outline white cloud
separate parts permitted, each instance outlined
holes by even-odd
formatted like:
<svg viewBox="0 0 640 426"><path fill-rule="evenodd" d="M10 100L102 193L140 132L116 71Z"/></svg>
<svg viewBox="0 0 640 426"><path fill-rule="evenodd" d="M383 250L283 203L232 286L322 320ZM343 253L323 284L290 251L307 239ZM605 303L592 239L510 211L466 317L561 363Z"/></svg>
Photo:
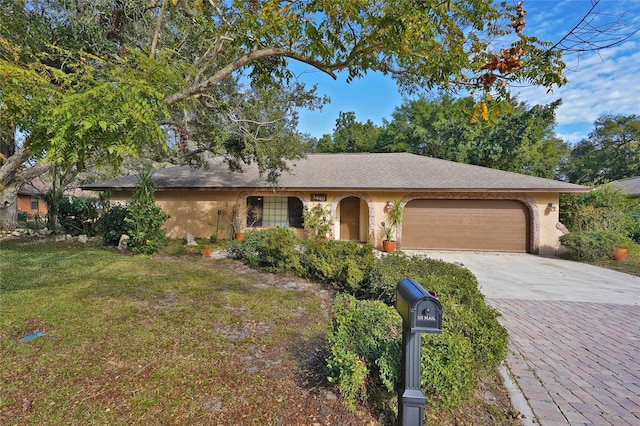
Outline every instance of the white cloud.
<svg viewBox="0 0 640 426"><path fill-rule="evenodd" d="M574 58L568 63L566 74L570 82L548 94L544 89L531 87L525 88L517 91L520 99L530 104L547 104L560 97L563 102L557 111L557 121L560 126L575 125L582 123L592 123L600 116L606 113L619 114L640 114L640 41L630 40L599 55L595 53L584 54L579 58ZM586 127L580 139L585 136L591 129ZM571 140L575 140L576 135L574 131Z"/></svg>

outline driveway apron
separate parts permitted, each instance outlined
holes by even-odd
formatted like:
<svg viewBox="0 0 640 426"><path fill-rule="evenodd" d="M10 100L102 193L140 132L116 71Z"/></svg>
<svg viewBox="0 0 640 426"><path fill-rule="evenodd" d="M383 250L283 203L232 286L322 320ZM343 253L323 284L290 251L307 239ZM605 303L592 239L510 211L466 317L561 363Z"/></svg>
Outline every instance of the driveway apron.
<svg viewBox="0 0 640 426"><path fill-rule="evenodd" d="M640 425L640 278L585 264L558 259L522 254L429 251L419 253L438 259L461 264L475 274L487 302L502 314L500 321L508 330L510 337L510 352L506 364L540 426L566 425ZM524 422L531 425L532 418Z"/></svg>

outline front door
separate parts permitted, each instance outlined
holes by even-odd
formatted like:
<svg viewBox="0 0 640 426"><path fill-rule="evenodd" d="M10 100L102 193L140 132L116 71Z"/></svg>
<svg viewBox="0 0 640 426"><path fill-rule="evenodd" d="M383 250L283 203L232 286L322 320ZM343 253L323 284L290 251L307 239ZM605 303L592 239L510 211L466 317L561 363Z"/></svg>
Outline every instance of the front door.
<svg viewBox="0 0 640 426"><path fill-rule="evenodd" d="M360 225L359 221L360 215L360 200L356 197L347 197L340 202L340 240L359 240L359 231Z"/></svg>

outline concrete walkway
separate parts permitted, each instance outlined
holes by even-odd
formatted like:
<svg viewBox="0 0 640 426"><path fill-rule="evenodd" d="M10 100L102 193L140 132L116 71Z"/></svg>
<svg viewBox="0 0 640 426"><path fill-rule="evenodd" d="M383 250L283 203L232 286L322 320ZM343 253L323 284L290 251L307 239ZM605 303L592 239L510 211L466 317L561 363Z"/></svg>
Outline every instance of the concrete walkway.
<svg viewBox="0 0 640 426"><path fill-rule="evenodd" d="M464 265L476 276L489 304L502 313L501 322L509 331L511 352L507 360L508 367L517 384L515 399L522 393L536 419L526 418L523 423L530 424L538 423L543 426L568 425L640 425L640 278L580 263L523 254L427 251L419 253L435 258Z"/></svg>

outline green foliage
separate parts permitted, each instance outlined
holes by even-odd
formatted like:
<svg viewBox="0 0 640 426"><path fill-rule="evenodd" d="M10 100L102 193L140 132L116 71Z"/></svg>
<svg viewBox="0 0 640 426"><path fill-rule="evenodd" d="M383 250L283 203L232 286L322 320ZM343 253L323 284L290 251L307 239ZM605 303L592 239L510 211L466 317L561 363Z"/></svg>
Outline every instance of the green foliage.
<svg viewBox="0 0 640 426"><path fill-rule="evenodd" d="M73 235L85 235L92 236L96 234L97 222L99 214L98 208L95 200L86 198L70 197L72 198L64 197L58 200L58 220L65 233Z"/></svg>
<svg viewBox="0 0 640 426"><path fill-rule="evenodd" d="M327 343L331 352L327 359L329 381L335 385L349 406L353 408L357 402L369 402L380 406L387 412L394 410L389 404L400 381L402 321L396 310L380 301L358 300L349 295L339 294L334 301L334 315L330 322L327 337ZM480 368L492 368L492 366L480 363L474 352L474 341L458 330L445 327L441 335L423 335L421 352L422 388L427 396L428 406L438 408L455 406L470 395L477 384L476 372ZM500 336L504 349L500 359L505 359L507 337L505 331ZM459 328L467 327L466 321ZM447 305L445 319L449 313Z"/></svg>
<svg viewBox="0 0 640 426"><path fill-rule="evenodd" d="M560 51L547 49L549 45L508 26L514 17L514 7L505 7L483 0L432 3L398 2L374 2L359 0L268 2L257 6L255 1L240 0L230 3L200 2L179 2L161 8L131 1L114 4L107 0L99 0L78 5L73 2L3 2L0 23L0 72L4 77L0 98L3 105L3 122L14 123L24 131L32 155L58 162L76 163L81 169L91 157L117 165L122 154L139 154L144 146L164 147L163 129L173 133L177 142L171 153L183 153L188 160L201 159L206 152L226 155L232 167L253 161L271 178L287 167L282 158L299 158L302 152L296 127L299 108L318 108L327 100L317 95L316 90L296 82L289 67L292 61L308 64L333 77L342 70L350 81L375 70L394 77L401 90L410 93L434 89L453 90L460 87L483 94L492 91L506 98L508 84L526 82L550 88L565 83ZM350 112L341 115L337 128L338 144L348 150L368 149L376 129L368 123L360 128ZM527 53L516 59L520 65L496 76L503 85L487 85L479 78L487 74L485 64L496 57L495 50L519 47Z"/></svg>
<svg viewBox="0 0 640 426"><path fill-rule="evenodd" d="M403 215L402 200L394 200L390 205L386 207L387 222L382 222L381 224L385 232L385 239L388 241L393 241L396 232L399 225L402 223Z"/></svg>
<svg viewBox="0 0 640 426"><path fill-rule="evenodd" d="M593 261L611 257L615 249L623 239L622 235L606 230L592 230L588 231L579 231L560 236L560 242L562 246L570 250L572 256L581 261Z"/></svg>
<svg viewBox="0 0 640 426"><path fill-rule="evenodd" d="M326 239L330 231L332 222L331 208L329 206L325 207L319 204L309 209L304 209L303 214L303 219L304 227L310 239Z"/></svg>
<svg viewBox="0 0 640 426"><path fill-rule="evenodd" d="M333 284L336 288L354 295L359 296L367 293L366 287L369 272L376 261L370 246L357 243L352 241L320 240L307 240L304 245L305 249L302 256L302 263L306 277L319 281Z"/></svg>
<svg viewBox="0 0 640 426"><path fill-rule="evenodd" d="M353 408L357 400L367 400L366 382L379 376L379 368L376 363L383 355L392 353L398 356L397 352L387 349L390 345L397 350L397 341L401 328L401 320L396 311L379 301L358 301L354 297L344 294L340 294L335 297L333 309L334 315L330 321L329 329L326 337L331 353L327 360L329 382L335 384L348 405Z"/></svg>
<svg viewBox="0 0 640 426"><path fill-rule="evenodd" d="M425 287L438 293L443 307L443 334L424 337L422 349L422 385L431 407L453 407L469 395L476 386L476 371L482 368L493 369L506 357L508 337L506 330L497 322L498 312L486 305L475 278L468 270L442 261L408 256L401 253L393 253L375 261L369 276L369 285L361 288L360 297L381 300L375 303L369 300L356 301L353 297L342 295L336 302L335 318L330 323L330 342L331 355L328 360L333 373L331 378L350 405L376 395L376 403L384 404L400 379L400 318L392 307L395 302L395 289L399 280L408 276L414 278ZM396 319L393 327L384 319L394 315ZM363 335L362 330L374 330L371 335ZM364 368L368 372L366 378L360 378ZM342 387L338 384L343 378L346 382ZM377 331L381 327L387 334Z"/></svg>
<svg viewBox="0 0 640 426"><path fill-rule="evenodd" d="M126 233L130 236L129 247L135 252L149 254L157 252L163 245L166 239L166 233L162 227L164 222L170 218L159 206L155 204L155 198L154 193L155 187L149 171L141 172L135 191L132 196L132 200L128 207L129 212L124 220L126 224Z"/></svg>
<svg viewBox="0 0 640 426"><path fill-rule="evenodd" d="M630 115L615 115L605 114L597 118L594 124L594 131L589 135L588 139L580 141L572 150L563 170L569 181L581 184L593 184L598 185L609 181L638 176L640 175L640 118L634 114Z"/></svg>
<svg viewBox="0 0 640 426"><path fill-rule="evenodd" d="M340 112L335 125L332 135L325 135L318 143L314 152L335 152L374 152L375 145L379 136L381 129L368 119L366 123L360 123L355 121L356 116L354 112Z"/></svg>
<svg viewBox="0 0 640 426"><path fill-rule="evenodd" d="M476 364L488 367L495 367L506 356L507 344L506 330L497 321L499 313L485 303L484 296L479 292L477 280L469 270L450 263L397 253L392 253L378 260L374 265L370 274L367 298L379 299L392 306L395 304L395 291L398 281L406 277L412 277L424 287L437 293L446 313L443 318L443 327L453 333L457 333L468 339L472 347Z"/></svg>
<svg viewBox="0 0 640 426"><path fill-rule="evenodd" d="M423 373L421 379L421 386L425 395L429 395L427 402L427 407L452 407L457 405L465 399L469 397L477 385L476 370L483 367L479 366L474 358L472 343L460 333L444 332L440 335L424 335L421 347L421 368Z"/></svg>
<svg viewBox="0 0 640 426"><path fill-rule="evenodd" d="M118 245L120 236L127 233L127 225L125 220L129 212L128 208L117 204L112 206L102 214L98 223L98 229L101 234L105 245Z"/></svg>
<svg viewBox="0 0 640 426"><path fill-rule="evenodd" d="M263 268L268 271L276 273L283 273L291 271L300 272L300 259L298 249L299 240L296 235L295 231L289 228L276 227L255 231L247 231L242 241L233 241L229 246L228 251L233 258L241 259L250 266L255 267Z"/></svg>
<svg viewBox="0 0 640 426"><path fill-rule="evenodd" d="M588 193L574 194L562 194L561 199L560 220L572 232L597 231L604 231L625 236L631 236L636 232L637 226L636 216L640 206L640 201L630 198L619 188L612 185L603 185Z"/></svg>
<svg viewBox="0 0 640 426"><path fill-rule="evenodd" d="M486 120L471 121L471 113L477 104L472 97L460 98L443 97L432 101L423 98L407 101L395 109L389 122L385 123L376 147L378 152L411 152L416 154L548 178L555 178L558 165L567 152L567 147L562 141L554 137L555 112L561 103L555 102L549 105L530 107L523 103L502 100L487 102L490 109Z"/></svg>

